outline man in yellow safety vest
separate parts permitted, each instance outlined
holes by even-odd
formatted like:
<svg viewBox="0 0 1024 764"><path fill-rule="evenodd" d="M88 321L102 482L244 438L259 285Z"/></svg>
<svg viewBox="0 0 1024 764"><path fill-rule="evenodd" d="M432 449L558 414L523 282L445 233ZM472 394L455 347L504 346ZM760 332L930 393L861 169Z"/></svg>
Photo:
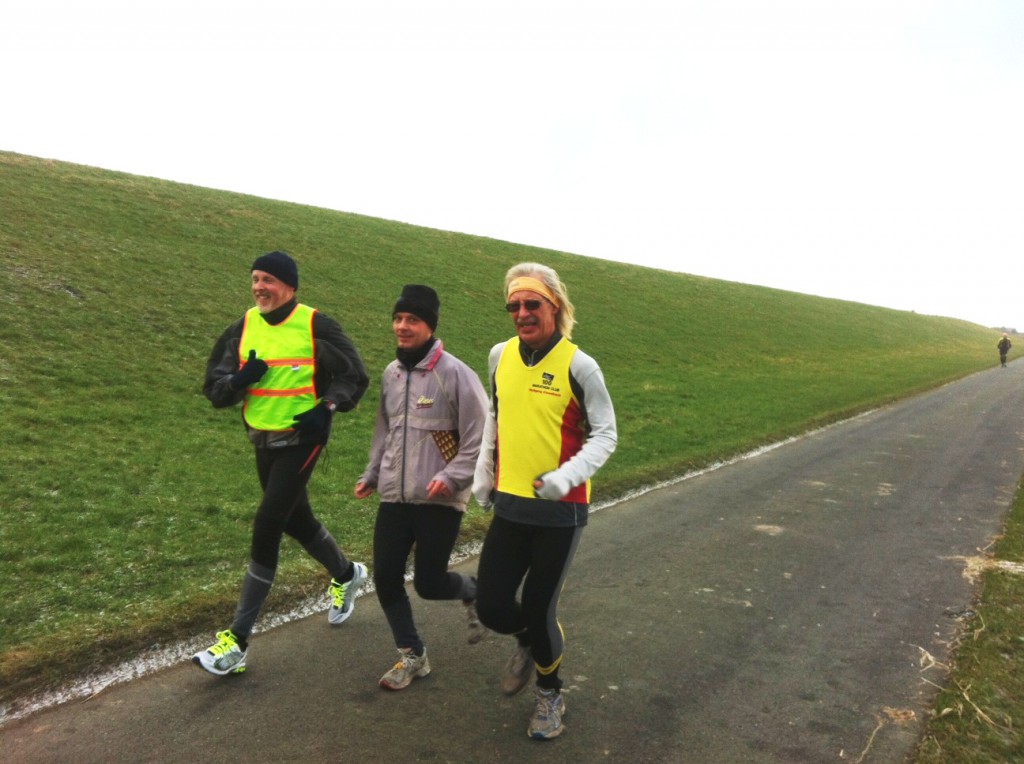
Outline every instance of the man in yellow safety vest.
<svg viewBox="0 0 1024 764"><path fill-rule="evenodd" d="M257 473L264 493L254 519L250 559L232 626L218 633L216 643L192 656L193 663L218 677L245 671L249 638L263 602L270 590L277 568L280 544L284 534L293 537L332 576L329 590L332 600L327 616L332 624L342 624L353 612L355 598L368 573L365 564L348 560L331 534L313 514L305 487L330 435L334 411L352 411L368 387L369 377L355 347L336 320L295 300L299 282L297 265L289 255L277 250L258 257L251 267L251 286L255 305L221 334L208 359L203 392L216 409L243 403L242 418L255 451Z"/></svg>

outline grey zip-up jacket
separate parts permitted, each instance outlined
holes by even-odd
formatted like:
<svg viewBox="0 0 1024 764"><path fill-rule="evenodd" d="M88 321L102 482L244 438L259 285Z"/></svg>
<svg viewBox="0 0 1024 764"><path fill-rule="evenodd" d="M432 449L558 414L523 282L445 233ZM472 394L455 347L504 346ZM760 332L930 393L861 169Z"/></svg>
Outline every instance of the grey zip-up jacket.
<svg viewBox="0 0 1024 764"><path fill-rule="evenodd" d="M478 376L469 366L443 349L443 343L438 339L425 358L410 371L396 359L385 368L382 378L380 398L368 465L358 481L376 489L382 502L438 504L465 512L481 442L487 411L487 396ZM427 486L433 480L443 481L453 494L427 500Z"/></svg>

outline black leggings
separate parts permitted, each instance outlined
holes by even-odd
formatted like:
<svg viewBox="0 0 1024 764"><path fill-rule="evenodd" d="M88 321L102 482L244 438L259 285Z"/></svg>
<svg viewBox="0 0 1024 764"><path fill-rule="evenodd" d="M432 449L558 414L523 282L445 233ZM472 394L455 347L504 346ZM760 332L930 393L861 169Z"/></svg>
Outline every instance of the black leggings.
<svg viewBox="0 0 1024 764"><path fill-rule="evenodd" d="M410 647L422 653L423 644L416 629L405 584L405 574L408 557L415 546L413 569L415 590L421 598L431 600L474 599L475 592L472 578L448 570L451 554L458 536L463 513L453 508L441 505L382 502L379 507L374 530L374 580L378 599L391 627L397 648Z"/></svg>
<svg viewBox="0 0 1024 764"><path fill-rule="evenodd" d="M564 647L564 636L557 618L558 598L584 527L549 527L520 524L495 516L487 533L478 565L477 610L481 623L496 632L516 635L521 645L529 646L537 671L539 687L561 689L558 673ZM522 583L522 602L518 602L515 596Z"/></svg>
<svg viewBox="0 0 1024 764"><path fill-rule="evenodd" d="M264 494L254 520L250 564L247 569L231 630L244 644L250 634L275 577L282 537L286 533L296 539L314 559L318 561L333 578L340 581L350 580L354 569L334 539L313 514L309 504L306 487L322 447L317 445L285 447L278 450L256 449L257 470Z"/></svg>
<svg viewBox="0 0 1024 764"><path fill-rule="evenodd" d="M255 563L276 571L281 541L285 533L305 546L310 543L321 528L320 521L313 515L306 488L323 446L310 444L275 449L255 448L257 470L263 491L263 498L257 510L253 526L251 557Z"/></svg>

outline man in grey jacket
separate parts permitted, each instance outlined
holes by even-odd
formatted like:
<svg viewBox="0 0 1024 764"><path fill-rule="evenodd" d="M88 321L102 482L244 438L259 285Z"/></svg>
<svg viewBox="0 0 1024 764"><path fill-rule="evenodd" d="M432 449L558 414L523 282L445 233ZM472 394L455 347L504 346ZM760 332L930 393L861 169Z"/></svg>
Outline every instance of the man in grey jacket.
<svg viewBox="0 0 1024 764"><path fill-rule="evenodd" d="M417 631L404 579L408 556L414 548L414 588L423 599L460 599L465 606L470 628L469 643L477 643L485 632L475 612L476 579L447 569L469 497L487 409L486 394L476 372L445 350L441 341L434 336L441 304L435 291L427 285L406 284L392 311L393 330L397 340L396 359L385 368L369 462L355 486L355 497L364 499L376 492L381 496L374 532L374 579L378 598L390 626L400 660L378 681L385 689L400 690L431 671L424 644Z"/></svg>

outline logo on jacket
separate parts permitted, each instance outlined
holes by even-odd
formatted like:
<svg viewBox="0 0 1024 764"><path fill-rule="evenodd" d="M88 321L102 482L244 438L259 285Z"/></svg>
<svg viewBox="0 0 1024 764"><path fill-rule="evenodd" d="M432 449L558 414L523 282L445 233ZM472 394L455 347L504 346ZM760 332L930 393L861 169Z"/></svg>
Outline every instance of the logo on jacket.
<svg viewBox="0 0 1024 764"><path fill-rule="evenodd" d="M420 409L432 407L434 404L434 399L421 395L416 402L416 408Z"/></svg>

